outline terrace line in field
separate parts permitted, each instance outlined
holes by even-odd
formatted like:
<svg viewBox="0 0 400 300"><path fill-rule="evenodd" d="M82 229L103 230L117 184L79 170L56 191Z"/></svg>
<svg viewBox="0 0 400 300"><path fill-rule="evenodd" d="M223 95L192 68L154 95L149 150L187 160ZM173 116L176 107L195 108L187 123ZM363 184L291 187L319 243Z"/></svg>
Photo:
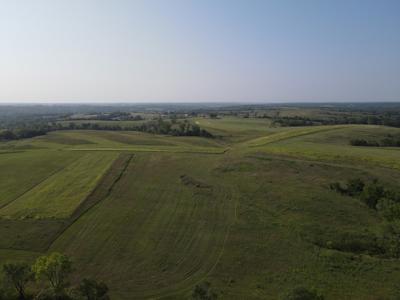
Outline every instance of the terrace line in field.
<svg viewBox="0 0 400 300"><path fill-rule="evenodd" d="M117 153L109 152L99 152L82 155L80 158L69 165L62 171L55 174L39 184L31 190L7 205L0 210L0 216L5 218L18 219L22 219L33 218L37 219L56 218L68 218L75 209L88 195L91 192L117 155Z"/></svg>

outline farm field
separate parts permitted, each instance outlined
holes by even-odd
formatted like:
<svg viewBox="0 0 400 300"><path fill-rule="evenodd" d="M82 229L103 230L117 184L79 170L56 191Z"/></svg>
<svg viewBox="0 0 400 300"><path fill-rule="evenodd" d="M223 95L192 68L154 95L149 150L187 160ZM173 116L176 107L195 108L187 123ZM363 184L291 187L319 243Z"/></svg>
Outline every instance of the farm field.
<svg viewBox="0 0 400 300"><path fill-rule="evenodd" d="M361 126L355 125L348 127L330 127L318 129L294 130L286 135L288 137L292 136L294 138L286 138L284 133L273 135L269 137L258 139L255 144L249 144L255 149L259 149L266 152L281 155L285 155L297 157L302 157L313 160L336 161L341 162L354 163L363 165L379 165L383 167L398 169L400 168L400 162L398 159L400 153L399 148L393 147L357 147L349 145L350 136L367 137L374 138L399 131L389 128L370 126ZM272 137L277 136L275 140ZM259 143L260 139L264 141Z"/></svg>
<svg viewBox="0 0 400 300"><path fill-rule="evenodd" d="M224 145L217 141L195 137L187 137L183 139L177 137L146 134L129 131L120 132L106 131L80 130L78 131L68 131L52 132L47 135L39 137L30 141L24 140L16 142L11 142L3 146L4 151L31 149L39 149L43 148L50 149L55 149L67 151L73 150L77 151L82 150L106 150L127 151L133 150L136 151L154 151L197 152L214 152L218 153L224 151Z"/></svg>
<svg viewBox="0 0 400 300"><path fill-rule="evenodd" d="M45 218L64 218L69 216L80 203L84 199L88 196L116 156L114 153L96 152L98 153L87 154L83 155L76 160L59 171L53 174L19 197L0 209L0 217L13 219L24 218L44 219Z"/></svg>
<svg viewBox="0 0 400 300"><path fill-rule="evenodd" d="M19 151L9 151L0 154L0 183L1 196L0 197L0 207L3 207L22 195L53 174L60 171L69 163L76 159L77 155L73 153L41 151L29 151L25 152Z"/></svg>
<svg viewBox="0 0 400 300"><path fill-rule="evenodd" d="M255 137L269 134L275 132L274 128L270 127L271 122L267 119L255 119L247 118L227 117L216 119L204 119L202 118L194 119L193 122L208 130L214 134L223 136L226 139L232 142L238 142L251 139Z"/></svg>
<svg viewBox="0 0 400 300"><path fill-rule="evenodd" d="M74 284L86 276L107 282L111 299L189 299L195 285L208 281L219 299L279 299L294 287L301 286L320 291L326 299L396 299L399 295L400 259L358 249L346 249L334 246L350 236L359 239L375 238L384 229L385 221L378 211L369 208L358 199L332 190L330 184L358 178L370 183L376 178L386 186L397 191L400 178L400 147L359 147L349 145L352 138L378 139L387 135L400 135L400 129L385 126L365 125L333 125L298 127L272 127L268 119L241 118L229 116L216 119L196 118L190 119L218 137L170 136L129 131L63 130L32 138L0 143L0 265L13 260L31 262L40 255L56 251L67 254L78 271L72 274L71 280Z"/></svg>

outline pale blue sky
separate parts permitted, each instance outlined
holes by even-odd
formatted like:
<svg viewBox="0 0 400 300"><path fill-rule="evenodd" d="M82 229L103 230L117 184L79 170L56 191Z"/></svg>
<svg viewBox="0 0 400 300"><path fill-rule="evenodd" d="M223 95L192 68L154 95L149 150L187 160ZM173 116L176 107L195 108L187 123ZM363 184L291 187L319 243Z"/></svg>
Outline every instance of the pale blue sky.
<svg viewBox="0 0 400 300"><path fill-rule="evenodd" d="M281 101L400 101L400 1L302 0L285 1L229 0L142 0L0 0L0 102L31 101L47 102L84 101L184 102L217 101L242 102Z"/></svg>

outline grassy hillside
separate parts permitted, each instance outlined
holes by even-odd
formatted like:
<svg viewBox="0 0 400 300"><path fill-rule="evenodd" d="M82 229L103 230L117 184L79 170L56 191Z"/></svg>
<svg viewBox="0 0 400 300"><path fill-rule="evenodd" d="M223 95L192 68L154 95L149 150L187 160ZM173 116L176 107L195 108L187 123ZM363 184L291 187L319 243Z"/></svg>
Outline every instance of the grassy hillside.
<svg viewBox="0 0 400 300"><path fill-rule="evenodd" d="M379 138L388 134L400 134L400 129L379 126L357 125L271 128L267 120L230 117L218 119L193 119L220 137L212 139L196 137L174 137L131 132L91 131L84 130L55 132L31 139L1 143L0 166L0 263L12 260L32 261L40 254L56 251L66 253L73 259L76 270L71 279L75 282L84 277L93 277L107 282L112 299L187 299L196 284L208 281L220 299L279 299L287 291L299 285L317 289L328 299L395 299L399 295L400 259L357 248L339 248L335 244L348 242L364 244L380 235L387 223L378 211L369 208L357 198L335 192L330 187L331 183L357 178L370 183L376 178L387 187L397 191L400 178L400 147L352 147L349 142L354 137Z"/></svg>
<svg viewBox="0 0 400 300"><path fill-rule="evenodd" d="M215 135L224 137L230 141L236 142L250 139L255 137L264 135L274 131L274 129L270 127L271 123L269 119L256 119L250 118L228 117L218 118L214 119L210 118L205 119L203 118L197 118L192 121L206 129Z"/></svg>
<svg viewBox="0 0 400 300"><path fill-rule="evenodd" d="M345 126L344 128L341 126L337 127L325 126L318 128L297 129L287 133L280 133L264 138L257 139L255 144L249 144L255 149L273 154L304 158L304 159L328 161L335 162L342 162L358 166L371 165L371 166L378 165L384 167L399 169L400 165L399 157L400 153L400 148L394 147L383 148L373 147L357 147L349 145L352 137L367 136L372 138L376 137L377 133L381 136L395 132L400 133L399 129L360 125ZM261 139L266 142L258 143ZM267 142L272 140L272 143ZM310 132L316 134L309 134ZM371 131L370 135L367 134Z"/></svg>
<svg viewBox="0 0 400 300"><path fill-rule="evenodd" d="M173 292L186 291L192 285L205 278L217 262L223 248L228 231L233 220L235 202L230 188L226 187L214 178L212 171L216 163L214 158L172 154L135 154L124 176L116 185L109 197L85 215L53 243L51 250L63 251L77 257L77 263L84 275L95 274L116 288L114 294L122 298L160 296ZM141 274L139 278L132 278L131 274ZM102 249L94 254L93 249Z"/></svg>
<svg viewBox="0 0 400 300"><path fill-rule="evenodd" d="M29 218L39 219L52 218L64 218L69 216L74 210L87 196L94 188L97 182L105 172L116 155L115 153L99 152L100 153L88 154L83 155L76 160L59 171L53 174L19 197L0 209L0 217L12 219L16 219L20 218L24 219Z"/></svg>
<svg viewBox="0 0 400 300"><path fill-rule="evenodd" d="M62 170L70 163L79 156L75 153L39 151L11 151L0 154L0 188L1 192L0 197L0 207L3 207L28 192L36 186L58 172Z"/></svg>

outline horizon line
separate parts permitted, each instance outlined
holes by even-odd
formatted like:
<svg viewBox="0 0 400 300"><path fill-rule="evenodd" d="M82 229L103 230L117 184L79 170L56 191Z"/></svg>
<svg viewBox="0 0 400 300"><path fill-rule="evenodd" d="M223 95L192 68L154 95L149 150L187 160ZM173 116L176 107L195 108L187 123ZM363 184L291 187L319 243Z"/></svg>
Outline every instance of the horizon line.
<svg viewBox="0 0 400 300"><path fill-rule="evenodd" d="M19 105L23 104L42 105L57 105L74 104L105 105L110 104L115 105L138 104L197 104L222 104L226 105L230 104L237 105L246 105L269 104L345 104L380 103L380 104L387 103L400 103L400 99L398 100L386 100L382 101L376 100L338 100L326 101L304 100L292 100L262 101L115 101L111 100L103 101L96 101L86 100L78 101L74 100L68 101L43 101L39 100L27 101L16 101L4 102L0 101L0 105Z"/></svg>

